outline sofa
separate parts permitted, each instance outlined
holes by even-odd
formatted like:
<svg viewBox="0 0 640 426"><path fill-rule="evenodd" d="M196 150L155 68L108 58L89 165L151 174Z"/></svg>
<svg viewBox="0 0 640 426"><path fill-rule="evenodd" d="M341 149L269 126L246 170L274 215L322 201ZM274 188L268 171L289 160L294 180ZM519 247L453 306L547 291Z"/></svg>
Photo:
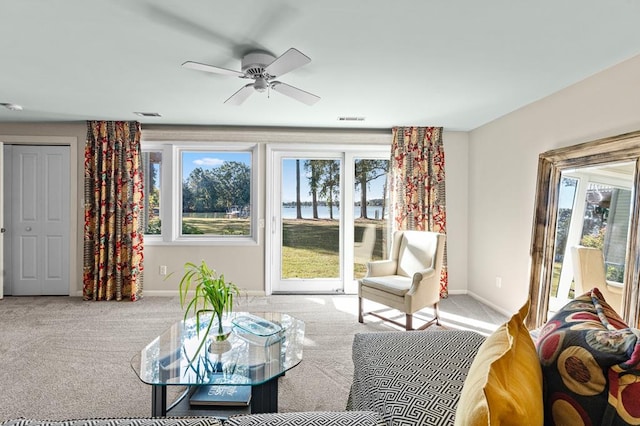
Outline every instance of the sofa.
<svg viewBox="0 0 640 426"><path fill-rule="evenodd" d="M468 426L485 425L640 425L640 331L627 326L607 303L596 288L570 302L553 316L542 328L532 333L523 324L528 312L528 302L504 324L486 338L472 331L454 330L400 331L356 334L353 343L354 376L345 411L256 414L232 416L222 422L213 418L172 418L94 419L55 421L16 419L4 422L0 426L160 426L351 425L357 426L442 425Z"/></svg>

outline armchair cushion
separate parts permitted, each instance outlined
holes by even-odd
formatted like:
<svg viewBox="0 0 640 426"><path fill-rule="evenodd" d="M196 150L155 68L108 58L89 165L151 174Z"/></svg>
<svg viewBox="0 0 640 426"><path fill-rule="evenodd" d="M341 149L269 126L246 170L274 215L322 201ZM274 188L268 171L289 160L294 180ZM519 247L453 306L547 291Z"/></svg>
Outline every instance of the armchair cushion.
<svg viewBox="0 0 640 426"><path fill-rule="evenodd" d="M367 277L362 279L362 283L368 287L380 290L402 297L408 292L412 284L412 280L408 277L396 275L386 275L388 276L372 277Z"/></svg>
<svg viewBox="0 0 640 426"><path fill-rule="evenodd" d="M436 252L437 239L425 239L423 233L419 231L406 231L403 236L398 255L397 275L411 277L416 272L434 267L434 259L427 254Z"/></svg>

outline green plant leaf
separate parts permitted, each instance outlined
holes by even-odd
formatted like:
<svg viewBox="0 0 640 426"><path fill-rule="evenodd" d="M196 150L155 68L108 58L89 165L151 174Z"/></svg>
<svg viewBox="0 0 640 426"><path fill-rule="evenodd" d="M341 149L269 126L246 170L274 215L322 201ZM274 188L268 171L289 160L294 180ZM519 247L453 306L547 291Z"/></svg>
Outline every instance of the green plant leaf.
<svg viewBox="0 0 640 426"><path fill-rule="evenodd" d="M223 333L223 317L225 313L231 313L233 309L234 296L239 296L240 292L239 288L232 282L227 282L222 274L218 275L216 270L208 266L204 260L199 265L187 261L184 266L184 273L179 283L180 304L184 310L184 319L187 320L192 313L195 318L197 333L200 337L200 315L206 312L212 312L212 317L207 326L205 336L209 334L215 317L218 323L218 332ZM205 337L197 348L194 359L204 346ZM193 289L193 296L190 297L190 289ZM188 362L193 363L193 359Z"/></svg>

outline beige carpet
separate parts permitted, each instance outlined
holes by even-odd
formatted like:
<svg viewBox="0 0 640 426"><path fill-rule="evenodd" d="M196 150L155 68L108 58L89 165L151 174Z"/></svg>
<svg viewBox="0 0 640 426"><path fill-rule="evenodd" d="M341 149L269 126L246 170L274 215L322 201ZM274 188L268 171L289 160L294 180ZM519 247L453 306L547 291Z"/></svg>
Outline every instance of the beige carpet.
<svg viewBox="0 0 640 426"><path fill-rule="evenodd" d="M149 416L151 409L151 387L141 383L130 366L130 359L145 345L183 315L177 298L147 297L138 302L85 302L78 298L60 297L7 297L0 301L0 421L18 417L49 419L128 416ZM353 296L281 296L247 298L237 310L270 311L286 312L305 321L306 329L303 362L279 380L279 411L341 410L345 408L352 376L351 345L354 333L395 330L397 329L372 317L366 317L364 325L357 322L357 298ZM485 333L504 321L503 316L465 296L452 296L441 303L441 312L448 326L455 327L476 328Z"/></svg>

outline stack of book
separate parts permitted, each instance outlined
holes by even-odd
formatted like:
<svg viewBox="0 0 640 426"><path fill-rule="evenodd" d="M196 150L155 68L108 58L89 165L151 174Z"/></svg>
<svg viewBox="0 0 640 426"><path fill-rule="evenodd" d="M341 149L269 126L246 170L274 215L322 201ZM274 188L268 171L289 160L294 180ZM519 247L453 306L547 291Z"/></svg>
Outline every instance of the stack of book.
<svg viewBox="0 0 640 426"><path fill-rule="evenodd" d="M251 399L251 386L247 385L240 386L238 385L206 385L196 387L190 398L190 404L194 406L248 406Z"/></svg>

